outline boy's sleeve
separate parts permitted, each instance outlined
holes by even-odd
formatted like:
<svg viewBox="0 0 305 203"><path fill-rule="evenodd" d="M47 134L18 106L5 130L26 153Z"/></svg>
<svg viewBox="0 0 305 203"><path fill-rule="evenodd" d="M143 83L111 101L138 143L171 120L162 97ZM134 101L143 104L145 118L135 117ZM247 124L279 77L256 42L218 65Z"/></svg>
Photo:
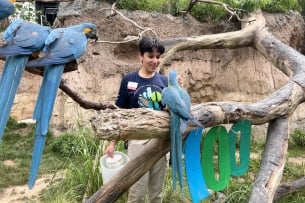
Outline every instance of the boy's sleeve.
<svg viewBox="0 0 305 203"><path fill-rule="evenodd" d="M116 102L115 101L116 106L120 107L121 108L128 108L128 99L127 84L125 79L124 78L121 82L120 88L119 91Z"/></svg>

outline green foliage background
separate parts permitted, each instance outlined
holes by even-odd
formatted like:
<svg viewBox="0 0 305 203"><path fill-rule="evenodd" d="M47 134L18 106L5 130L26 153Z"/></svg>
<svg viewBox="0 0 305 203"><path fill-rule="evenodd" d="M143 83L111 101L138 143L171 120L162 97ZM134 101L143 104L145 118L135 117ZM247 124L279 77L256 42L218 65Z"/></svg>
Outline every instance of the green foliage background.
<svg viewBox="0 0 305 203"><path fill-rule="evenodd" d="M217 0L227 4L233 8L238 8L237 14L241 17L245 14L259 8L263 11L272 13L279 12L286 12L290 10L298 11L304 15L305 4L305 0ZM155 11L163 13L168 13L172 15L177 16L181 15L181 11L186 10L189 4L189 0L153 0L155 1L147 0L116 0L104 0L109 3L116 2L119 9L137 10L151 11ZM230 18L230 14L220 5L210 4L201 2L197 2L191 11L191 15L195 17L198 21L217 21Z"/></svg>

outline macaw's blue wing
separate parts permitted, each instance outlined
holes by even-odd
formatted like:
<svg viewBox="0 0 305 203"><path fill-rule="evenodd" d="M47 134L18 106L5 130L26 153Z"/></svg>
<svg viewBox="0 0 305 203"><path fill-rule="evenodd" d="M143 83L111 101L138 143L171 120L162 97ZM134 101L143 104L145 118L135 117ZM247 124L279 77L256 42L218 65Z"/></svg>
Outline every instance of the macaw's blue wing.
<svg viewBox="0 0 305 203"><path fill-rule="evenodd" d="M38 173L41 159L42 157L44 147L49 125L58 89L64 69L64 65L51 65L44 68L44 72L42 85L40 89L37 102L35 108L36 129L35 130L35 140L32 157L32 161L29 179L28 184L29 188L32 189L35 183L36 177Z"/></svg>
<svg viewBox="0 0 305 203"><path fill-rule="evenodd" d="M96 32L96 25L89 23L84 23L82 24L65 28L61 28L53 30L45 41L44 56L29 62L27 65L29 67L34 67L55 64L64 64L79 58L85 53L87 45L87 37L97 39Z"/></svg>
<svg viewBox="0 0 305 203"><path fill-rule="evenodd" d="M6 43L3 47L0 48L0 55L6 57L6 60L0 80L0 139L2 139L3 134L17 90L26 65L28 61L29 56L34 52L42 50L44 43L45 39L49 33L50 28L21 20L16 20L10 24L10 25L3 33Z"/></svg>
<svg viewBox="0 0 305 203"><path fill-rule="evenodd" d="M19 19L14 21L13 21L3 33L2 35L5 40L6 44L0 48L0 56L7 56L26 55L30 55L35 52L41 51L43 49L45 40L49 34L52 28L46 26L42 26L38 24L29 22Z"/></svg>
<svg viewBox="0 0 305 203"><path fill-rule="evenodd" d="M203 125L196 119L193 116L190 112L191 112L191 100L189 95L185 89L178 84L177 76L177 72L174 70L170 70L169 73L169 86L175 89L178 91L180 100L179 103L181 102L183 106L183 110L185 113L183 116L181 113L181 117L184 118L181 122L181 126L180 126L182 134L183 133L184 133L187 127L187 121L189 121L193 123L199 127L203 128ZM181 112L181 108L179 106L179 108Z"/></svg>
<svg viewBox="0 0 305 203"><path fill-rule="evenodd" d="M78 25L66 28L61 28L53 30L51 32L45 40L45 46L43 50L44 56L29 62L26 67L45 66L44 71L43 80L36 103L33 116L35 121L36 119L35 140L32 158L32 162L28 185L30 189L34 186L44 148L45 141L49 126L49 124L55 101L57 92L64 69L65 64L82 56L85 52L87 44L87 37L86 33L88 33L92 30L96 29L96 25L90 24L90 27L86 27L85 24Z"/></svg>
<svg viewBox="0 0 305 203"><path fill-rule="evenodd" d="M15 8L13 4L12 5L12 1L6 0L0 0L0 20L4 19L10 16L11 15L15 12Z"/></svg>
<svg viewBox="0 0 305 203"><path fill-rule="evenodd" d="M171 110L182 118L186 120L190 120L194 119L189 110L186 106L182 98L180 97L179 92L178 90L171 86L164 88L162 92L162 101L163 105L167 105L169 108Z"/></svg>

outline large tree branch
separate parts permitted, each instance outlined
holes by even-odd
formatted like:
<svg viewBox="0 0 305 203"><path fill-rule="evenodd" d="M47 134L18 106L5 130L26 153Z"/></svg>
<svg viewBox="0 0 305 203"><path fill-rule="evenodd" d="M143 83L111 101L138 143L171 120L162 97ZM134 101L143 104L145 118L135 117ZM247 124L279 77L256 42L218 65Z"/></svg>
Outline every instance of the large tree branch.
<svg viewBox="0 0 305 203"><path fill-rule="evenodd" d="M305 186L305 177L303 177L299 179L288 183L285 183L279 186L278 189L275 194L274 199L275 200L277 200L284 196L285 196L299 190L303 189Z"/></svg>
<svg viewBox="0 0 305 203"><path fill-rule="evenodd" d="M135 182L150 169L153 165L155 163L164 155L168 152L169 148L169 140L163 139L152 139L146 144L147 146L145 151L134 159L129 161L120 172L104 185L94 194L91 196L87 202L100 202L107 203L114 202Z"/></svg>
<svg viewBox="0 0 305 203"><path fill-rule="evenodd" d="M212 102L200 104L192 106L192 113L204 126L208 127L225 123L233 123L240 119L245 118L250 120L254 124L259 125L269 122L278 117L281 116L291 115L300 103L302 103L305 99L304 91L299 85L293 82L289 82L284 86L269 97L261 101L251 104L232 102ZM168 137L169 133L169 121L170 117L168 113L166 112L155 111L146 109L119 109L115 111L107 110L98 112L90 121L98 139L103 139L110 140L114 139L118 140L135 139L160 138Z"/></svg>
<svg viewBox="0 0 305 203"><path fill-rule="evenodd" d="M280 182L285 164L286 157L288 145L288 138L289 134L288 121L289 119L286 117L280 117L282 118L277 118L269 123L267 134L267 141L265 145L265 149L263 155L260 169L252 190L249 202L254 203L260 202L261 203L272 203L274 195Z"/></svg>
<svg viewBox="0 0 305 203"><path fill-rule="evenodd" d="M94 102L86 99L73 90L67 85L66 81L62 79L60 83L59 88L64 92L70 97L83 108L86 109L102 110L109 109L116 109L116 107L112 104L105 104L98 102Z"/></svg>

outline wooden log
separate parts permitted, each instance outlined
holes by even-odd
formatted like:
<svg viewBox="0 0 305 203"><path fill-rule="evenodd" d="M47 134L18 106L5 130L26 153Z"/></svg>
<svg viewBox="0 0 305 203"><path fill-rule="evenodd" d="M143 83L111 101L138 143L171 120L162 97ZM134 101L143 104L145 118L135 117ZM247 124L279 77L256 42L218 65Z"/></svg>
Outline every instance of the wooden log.
<svg viewBox="0 0 305 203"><path fill-rule="evenodd" d="M288 146L289 128L288 126L289 118L285 117L277 118L269 123L267 134L267 139L262 159L261 166L253 187L249 201L249 203L272 203L274 196L282 177L283 171L285 165L286 157Z"/></svg>
<svg viewBox="0 0 305 203"><path fill-rule="evenodd" d="M65 65L64 73L73 71L78 70L78 65L76 60L74 60L66 64ZM41 76L43 75L43 71L44 67L26 67L25 70L33 74L39 75ZM36 59L37 57L30 56L29 59L29 61ZM0 57L0 60L4 60L5 62L5 57Z"/></svg>
<svg viewBox="0 0 305 203"><path fill-rule="evenodd" d="M74 60L70 62L65 64L64 73L65 73L77 70L78 69L78 65L76 60ZM43 74L44 67L26 67L25 70L33 74L39 75L42 76Z"/></svg>
<svg viewBox="0 0 305 203"><path fill-rule="evenodd" d="M297 84L293 82L288 82L286 85L264 100L252 104L233 102L212 102L200 104L192 106L191 111L195 118L199 120L205 127L209 127L225 123L228 124L233 123L242 118L250 120L252 124L259 125L269 122L280 116L290 115L294 112L298 105L304 101L305 97L303 89ZM90 122L96 135L97 139L110 140L142 139L159 138L166 138L169 134L169 121L170 117L168 112L157 111L141 108L139 109L118 109L114 111L109 109L97 112L95 116L91 118ZM189 126L186 132L187 133L196 126Z"/></svg>
<svg viewBox="0 0 305 203"><path fill-rule="evenodd" d="M169 151L169 139L152 139L146 144L148 149L134 159L129 161L120 171L118 174L113 177L86 201L88 203L94 202L105 203L109 203L114 202L135 182L143 175L163 156Z"/></svg>
<svg viewBox="0 0 305 203"><path fill-rule="evenodd" d="M303 189L305 186L305 176L299 179L288 183L284 183L279 186L275 194L274 199L275 200L277 200L281 198L282 197L297 191Z"/></svg>

